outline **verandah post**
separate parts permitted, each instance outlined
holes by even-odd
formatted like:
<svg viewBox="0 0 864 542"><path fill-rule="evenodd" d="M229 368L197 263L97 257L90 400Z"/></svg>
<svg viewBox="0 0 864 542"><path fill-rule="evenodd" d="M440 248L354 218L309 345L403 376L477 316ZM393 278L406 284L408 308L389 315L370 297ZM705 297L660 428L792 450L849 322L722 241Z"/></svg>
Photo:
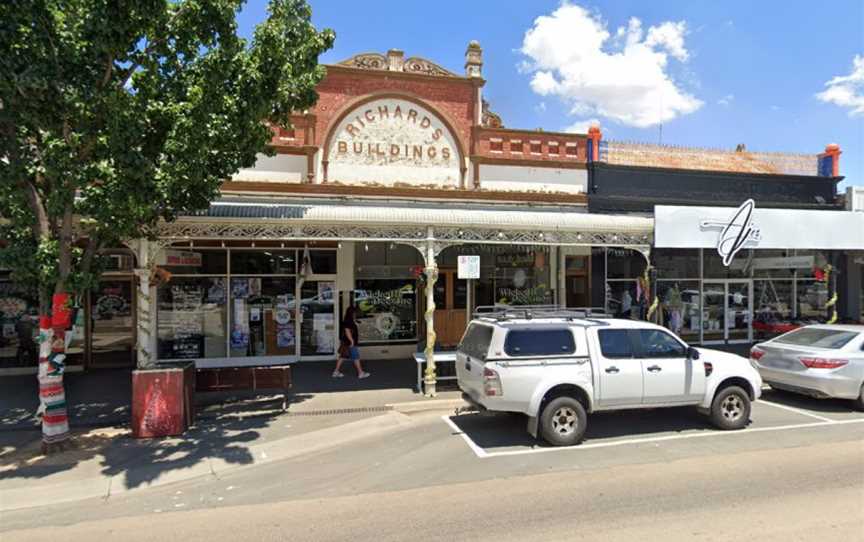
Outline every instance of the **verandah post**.
<svg viewBox="0 0 864 542"><path fill-rule="evenodd" d="M425 313L426 335L425 355L427 364L424 381L425 396L436 397L436 385L437 381L434 354L434 349L436 341L436 333L434 329L434 313L435 309L434 288L438 277L438 273L432 227L428 227L425 256L426 291L426 309Z"/></svg>

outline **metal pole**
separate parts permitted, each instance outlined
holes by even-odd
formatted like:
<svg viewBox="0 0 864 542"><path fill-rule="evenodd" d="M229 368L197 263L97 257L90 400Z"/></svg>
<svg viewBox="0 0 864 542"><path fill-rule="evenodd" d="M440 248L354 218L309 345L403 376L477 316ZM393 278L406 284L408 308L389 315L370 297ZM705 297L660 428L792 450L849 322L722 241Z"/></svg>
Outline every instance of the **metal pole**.
<svg viewBox="0 0 864 542"><path fill-rule="evenodd" d="M434 349L436 341L436 334L434 328L434 314L435 308L434 289L438 276L438 272L431 226L428 230L425 259L426 266L425 270L426 278L426 310L425 314L426 330L426 340L425 355L427 363L424 380L425 394L428 398L436 396L436 369L434 355Z"/></svg>

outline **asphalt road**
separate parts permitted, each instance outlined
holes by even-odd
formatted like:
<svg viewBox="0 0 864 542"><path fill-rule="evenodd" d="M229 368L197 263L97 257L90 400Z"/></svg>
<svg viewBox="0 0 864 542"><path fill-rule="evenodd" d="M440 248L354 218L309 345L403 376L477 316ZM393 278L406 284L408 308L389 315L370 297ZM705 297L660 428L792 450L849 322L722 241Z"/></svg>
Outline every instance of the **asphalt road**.
<svg viewBox="0 0 864 542"><path fill-rule="evenodd" d="M664 540L777 540L864 541L864 422L844 404L791 402L778 395L776 404L756 404L753 427L738 433L716 433L685 411L655 411L594 417L586 446L563 450L533 447L524 437L519 418L456 419L464 435L436 415L415 416L409 425L381 438L356 440L338 448L232 472L219 478L203 479L108 498L5 513L0 520L0 540L160 540L442 540L646 540L653 537ZM466 443L466 437L499 455L480 456Z"/></svg>

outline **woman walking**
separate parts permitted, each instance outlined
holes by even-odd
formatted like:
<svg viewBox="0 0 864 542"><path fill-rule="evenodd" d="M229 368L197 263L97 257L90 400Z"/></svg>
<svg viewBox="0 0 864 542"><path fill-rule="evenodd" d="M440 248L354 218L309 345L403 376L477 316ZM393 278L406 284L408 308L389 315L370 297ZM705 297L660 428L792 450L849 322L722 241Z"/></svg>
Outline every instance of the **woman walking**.
<svg viewBox="0 0 864 542"><path fill-rule="evenodd" d="M359 335L356 317L357 312L356 307L352 305L347 308L343 319L340 326L340 345L337 362L336 366L332 375L335 378L340 378L345 375L340 371L342 364L346 359L350 359L354 364L358 374L358 378L363 379L371 375L363 370L357 345L359 341Z"/></svg>

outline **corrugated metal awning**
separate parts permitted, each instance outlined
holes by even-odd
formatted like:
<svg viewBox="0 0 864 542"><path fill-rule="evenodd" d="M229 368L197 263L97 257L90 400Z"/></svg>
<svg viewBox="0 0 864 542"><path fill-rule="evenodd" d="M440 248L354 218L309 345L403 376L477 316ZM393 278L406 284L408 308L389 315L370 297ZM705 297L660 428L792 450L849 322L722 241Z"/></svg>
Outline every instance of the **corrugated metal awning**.
<svg viewBox="0 0 864 542"><path fill-rule="evenodd" d="M297 202L273 203L222 200L212 203L208 210L186 219L198 221L204 218L238 221L273 221L309 224L346 224L356 226L372 225L403 226L474 227L545 231L551 232L558 231L602 232L652 235L654 226L654 218L638 216L593 214L559 210L539 210L533 207L523 211L516 208L497 209L486 206L454 206L395 203L368 205L337 203L324 203L304 204Z"/></svg>

